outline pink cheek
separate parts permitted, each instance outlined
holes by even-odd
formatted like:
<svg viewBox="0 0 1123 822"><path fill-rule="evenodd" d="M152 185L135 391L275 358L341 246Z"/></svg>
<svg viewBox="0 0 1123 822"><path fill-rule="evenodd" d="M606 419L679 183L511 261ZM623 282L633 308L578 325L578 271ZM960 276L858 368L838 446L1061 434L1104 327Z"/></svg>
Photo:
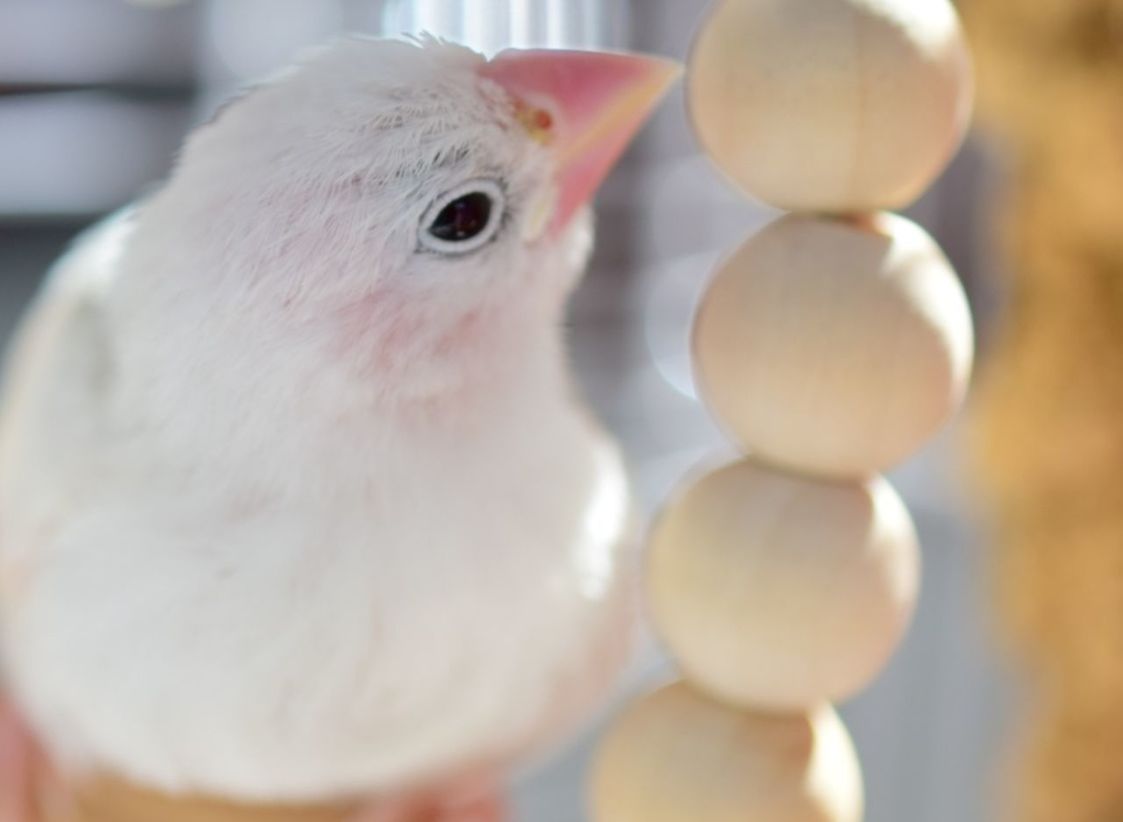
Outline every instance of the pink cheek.
<svg viewBox="0 0 1123 822"><path fill-rule="evenodd" d="M389 289L379 289L350 304L341 310L337 317L335 340L337 351L341 356L353 356L360 351L393 351L404 345L411 332L415 330L415 324L409 322L404 301Z"/></svg>
<svg viewBox="0 0 1123 822"><path fill-rule="evenodd" d="M413 310L409 297L391 289L380 289L347 306L338 313L333 348L337 356L383 373L419 364L419 360L431 360L436 363L458 357L478 344L486 325L486 319L478 309L467 312L443 333L435 334L427 326L433 320Z"/></svg>
<svg viewBox="0 0 1123 822"><path fill-rule="evenodd" d="M432 352L437 356L443 358L453 356L473 346L480 338L484 322L481 311L476 309L468 312L461 318L447 331L438 338Z"/></svg>

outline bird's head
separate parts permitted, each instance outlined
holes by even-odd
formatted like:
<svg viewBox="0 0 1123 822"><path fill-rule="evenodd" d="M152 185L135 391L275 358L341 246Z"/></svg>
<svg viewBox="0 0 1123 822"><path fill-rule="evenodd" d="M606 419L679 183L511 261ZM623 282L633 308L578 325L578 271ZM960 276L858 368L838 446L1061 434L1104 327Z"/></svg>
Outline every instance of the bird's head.
<svg viewBox="0 0 1123 822"><path fill-rule="evenodd" d="M506 51L490 61L467 49L447 43L346 39L320 51L280 77L232 102L189 140L173 179L142 215L142 224L175 226L195 268L192 292L208 315L224 314L267 343L296 334L359 374L404 396L436 396L535 348L539 334L556 336L562 305L590 250L590 230L585 205L678 72L673 63L648 57L561 51ZM166 255L168 238L148 231L150 252Z"/></svg>

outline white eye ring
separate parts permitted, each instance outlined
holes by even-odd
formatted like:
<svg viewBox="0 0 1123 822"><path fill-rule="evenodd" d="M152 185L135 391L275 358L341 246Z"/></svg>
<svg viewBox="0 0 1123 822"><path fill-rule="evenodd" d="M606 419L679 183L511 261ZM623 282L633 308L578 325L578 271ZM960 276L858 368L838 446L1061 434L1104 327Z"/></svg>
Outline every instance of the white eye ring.
<svg viewBox="0 0 1123 822"><path fill-rule="evenodd" d="M422 219L419 231L419 244L423 249L445 255L459 256L476 250L490 242L496 235L503 223L506 204L505 190L497 181L489 179L474 179L464 183L438 197L427 209ZM485 202L479 198L486 198L486 215L475 224L471 223L469 214L468 230L463 237L439 236L436 232L439 218L455 216L444 212L462 199L464 208L470 208L474 202L478 209Z"/></svg>

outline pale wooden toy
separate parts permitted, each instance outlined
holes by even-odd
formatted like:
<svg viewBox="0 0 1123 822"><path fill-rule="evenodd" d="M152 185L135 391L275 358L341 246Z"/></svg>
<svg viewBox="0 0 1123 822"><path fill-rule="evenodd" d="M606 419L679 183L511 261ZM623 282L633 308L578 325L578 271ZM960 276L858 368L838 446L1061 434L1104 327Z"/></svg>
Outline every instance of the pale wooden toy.
<svg viewBox="0 0 1123 822"><path fill-rule="evenodd" d="M919 559L914 527L902 502L885 480L828 482L778 472L745 460L705 476L669 506L655 528L650 543L648 587L652 617L668 649L692 683L723 700L754 709L800 710L815 703L849 698L867 685L893 652L911 617L918 589Z"/></svg>
<svg viewBox="0 0 1123 822"><path fill-rule="evenodd" d="M907 510L877 473L921 446L961 405L973 359L972 325L966 298L946 259L926 232L904 219L874 212L908 203L935 179L964 135L971 95L969 61L955 13L947 0L719 0L696 42L688 73L690 108L698 136L717 164L749 193L780 206L816 212L782 218L742 246L720 269L696 319L693 350L702 400L753 457L703 478L669 505L652 531L647 582L652 615L687 682L642 698L611 728L595 762L591 798L595 822L859 822L862 779L844 727L821 699L846 697L873 677L901 636L917 593L917 546Z"/></svg>
<svg viewBox="0 0 1123 822"><path fill-rule="evenodd" d="M648 695L628 709L603 743L594 766L591 793L601 819L634 822L859 822L862 814L863 792L859 765L847 731L831 708L822 705L806 713L775 715L738 711L700 696L682 682Z"/></svg>
<svg viewBox="0 0 1123 822"><path fill-rule="evenodd" d="M725 0L719 3L695 44L688 81L692 119L700 141L722 169L751 194L784 209L810 211L868 211L905 206L930 185L960 144L967 124L972 94L970 60L955 12L948 0Z"/></svg>
<svg viewBox="0 0 1123 822"><path fill-rule="evenodd" d="M781 218L750 239L723 264L703 302L695 324L694 350L699 386L712 411L744 448L769 460L811 473L841 476L863 475L891 467L921 446L961 405L972 363L973 335L969 309L962 287L937 245L921 228L903 218L884 214L858 220L798 215Z"/></svg>

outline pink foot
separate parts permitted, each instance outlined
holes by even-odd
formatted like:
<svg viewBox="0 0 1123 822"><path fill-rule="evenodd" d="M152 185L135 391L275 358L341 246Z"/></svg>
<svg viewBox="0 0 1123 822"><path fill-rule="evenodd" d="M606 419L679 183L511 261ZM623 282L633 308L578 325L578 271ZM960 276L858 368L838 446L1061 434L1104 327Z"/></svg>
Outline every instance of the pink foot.
<svg viewBox="0 0 1123 822"><path fill-rule="evenodd" d="M501 791L492 788L483 793L477 789L469 793L456 792L405 801L391 804L378 803L352 822L508 822L507 806Z"/></svg>
<svg viewBox="0 0 1123 822"><path fill-rule="evenodd" d="M457 784L441 791L392 802L380 801L351 822L506 822L508 815L502 792L487 783L472 781ZM51 773L28 732L9 702L0 693L0 822L39 822L33 801L35 781Z"/></svg>
<svg viewBox="0 0 1123 822"><path fill-rule="evenodd" d="M437 807L434 811L433 822L505 822L508 817L506 804L502 796L497 793L465 803L458 803Z"/></svg>
<svg viewBox="0 0 1123 822"><path fill-rule="evenodd" d="M0 694L0 822L36 822L32 817L33 766L37 758L34 745L11 705Z"/></svg>

